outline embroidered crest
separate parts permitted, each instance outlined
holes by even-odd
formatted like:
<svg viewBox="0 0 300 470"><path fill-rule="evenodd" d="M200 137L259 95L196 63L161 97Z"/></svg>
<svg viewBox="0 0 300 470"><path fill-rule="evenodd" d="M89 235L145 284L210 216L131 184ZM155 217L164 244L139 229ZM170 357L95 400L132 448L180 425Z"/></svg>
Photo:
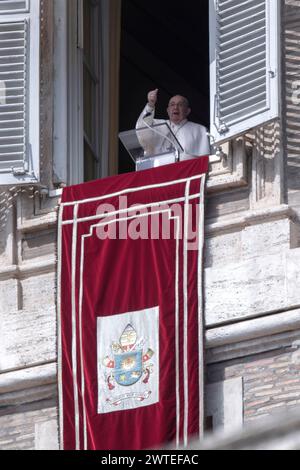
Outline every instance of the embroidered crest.
<svg viewBox="0 0 300 470"><path fill-rule="evenodd" d="M113 369L112 373L108 376L107 381L108 387L111 391L115 386L114 381L121 386L130 386L136 383L143 377L143 382L148 383L151 372L152 364L149 364L149 361L155 352L149 348L143 355L143 339L137 340L137 335L136 331L132 325L128 323L122 334L118 343L112 343L111 347L113 352L113 359L108 356L104 358L103 363L107 368Z"/></svg>
<svg viewBox="0 0 300 470"><path fill-rule="evenodd" d="M98 348L98 373L100 369L99 381L101 389L101 396L99 395L100 402L102 403L101 408L98 412L108 412L117 409L127 409L146 405L158 401L158 307L142 311L144 316L139 314L142 312L135 312L134 319L127 323L116 322L120 333L119 339L111 339L106 350L108 353L104 357L99 355L99 349L104 352L102 347ZM122 317L126 318L129 314L124 314L111 317L110 329L114 331L113 324L117 319L116 317ZM154 374L155 378L154 383L151 383L151 378ZM103 394L105 394L105 406L103 398ZM98 319L103 323L105 319ZM148 315L152 310L152 316ZM149 312L146 316L144 312ZM134 315L130 315L131 320ZM123 329L119 328L123 324Z"/></svg>

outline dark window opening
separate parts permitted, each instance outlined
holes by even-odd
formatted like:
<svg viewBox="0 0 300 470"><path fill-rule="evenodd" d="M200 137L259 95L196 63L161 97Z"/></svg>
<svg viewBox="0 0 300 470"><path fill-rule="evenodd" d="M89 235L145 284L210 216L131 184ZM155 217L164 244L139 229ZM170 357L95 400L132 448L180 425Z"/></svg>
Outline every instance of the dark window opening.
<svg viewBox="0 0 300 470"><path fill-rule="evenodd" d="M189 99L192 110L189 119L209 127L209 35L208 0L190 0L186 2L170 0L122 0L122 9L120 79L120 118L119 125L120 131L133 129L137 119L146 103L147 92L152 89L159 88L159 97L156 109L156 117L165 118L167 105L170 98L177 94L185 96ZM134 170L134 165L126 151L120 143L119 160L119 174Z"/></svg>
<svg viewBox="0 0 300 470"><path fill-rule="evenodd" d="M204 429L206 433L214 431L213 430L213 416L208 416L205 418Z"/></svg>

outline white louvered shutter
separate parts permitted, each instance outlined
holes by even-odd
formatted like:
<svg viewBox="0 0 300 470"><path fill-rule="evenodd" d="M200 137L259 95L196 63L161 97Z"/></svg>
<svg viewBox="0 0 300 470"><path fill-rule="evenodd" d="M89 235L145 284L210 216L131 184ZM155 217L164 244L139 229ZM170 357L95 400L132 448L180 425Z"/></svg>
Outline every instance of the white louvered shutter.
<svg viewBox="0 0 300 470"><path fill-rule="evenodd" d="M216 142L227 140L250 129L276 118L279 114L279 0L210 0L210 64L211 86L211 133Z"/></svg>
<svg viewBox="0 0 300 470"><path fill-rule="evenodd" d="M28 0L22 1L0 0L0 185L35 183L39 181L39 52L40 33L39 20L39 14L40 4L39 0Z"/></svg>

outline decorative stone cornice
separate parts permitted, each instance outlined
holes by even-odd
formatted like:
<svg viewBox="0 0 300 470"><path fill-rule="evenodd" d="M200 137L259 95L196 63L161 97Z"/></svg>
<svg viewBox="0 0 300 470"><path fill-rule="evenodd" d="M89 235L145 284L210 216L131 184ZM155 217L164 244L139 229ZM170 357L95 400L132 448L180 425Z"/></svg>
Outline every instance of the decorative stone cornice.
<svg viewBox="0 0 300 470"><path fill-rule="evenodd" d="M212 222L208 220L205 229L206 236L212 236L216 234L228 231L235 231L250 225L255 225L281 219L287 218L294 222L299 223L298 217L294 210L289 205L283 204L278 206L265 208L260 210L251 210L241 213L237 216L224 217L217 221Z"/></svg>
<svg viewBox="0 0 300 470"><path fill-rule="evenodd" d="M206 363L209 364L231 360L283 348L293 348L298 358L300 346L300 308L297 309L265 316L228 325L210 329L206 331Z"/></svg>
<svg viewBox="0 0 300 470"><path fill-rule="evenodd" d="M0 274L0 281L11 279L21 279L30 276L38 275L47 273L54 272L56 268L56 262L53 258L52 260L43 261L27 263L23 265L12 265L1 269Z"/></svg>
<svg viewBox="0 0 300 470"><path fill-rule="evenodd" d="M249 340L256 339L288 331L300 330L300 308L297 309L244 321L241 321L230 325L209 329L206 333L206 348L213 348L217 347Z"/></svg>

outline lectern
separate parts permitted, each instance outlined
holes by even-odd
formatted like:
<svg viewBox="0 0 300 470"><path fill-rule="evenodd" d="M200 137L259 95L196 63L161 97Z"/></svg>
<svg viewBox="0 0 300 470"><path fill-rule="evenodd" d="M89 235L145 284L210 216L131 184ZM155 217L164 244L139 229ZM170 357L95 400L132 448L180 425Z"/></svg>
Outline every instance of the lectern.
<svg viewBox="0 0 300 470"><path fill-rule="evenodd" d="M176 137L167 123L160 124L156 124L152 126L139 128L119 133L119 138L131 157L135 164L136 171L152 168L173 163L180 160L180 156L184 151Z"/></svg>

